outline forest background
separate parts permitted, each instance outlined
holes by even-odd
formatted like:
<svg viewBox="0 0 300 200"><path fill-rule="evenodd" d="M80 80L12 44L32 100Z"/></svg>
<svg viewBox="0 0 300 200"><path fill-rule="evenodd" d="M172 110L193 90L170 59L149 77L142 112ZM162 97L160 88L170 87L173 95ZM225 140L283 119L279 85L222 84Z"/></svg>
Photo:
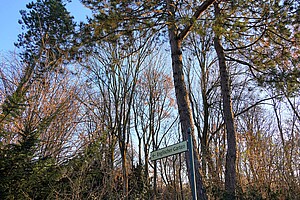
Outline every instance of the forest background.
<svg viewBox="0 0 300 200"><path fill-rule="evenodd" d="M299 56L299 39L300 5L298 1L289 0L257 2L253 0L207 1L139 1L115 0L111 1L81 0L82 5L93 13L83 22L76 22L67 8L68 0L38 0L30 3L20 13L20 24L22 31L15 44L17 51L1 55L0 84L0 199L191 199L189 171L191 167L184 154L176 155L154 161L149 161L150 152L187 139L188 129L193 138L196 173L197 194L199 199L300 199L300 112L299 89L300 79Z"/></svg>

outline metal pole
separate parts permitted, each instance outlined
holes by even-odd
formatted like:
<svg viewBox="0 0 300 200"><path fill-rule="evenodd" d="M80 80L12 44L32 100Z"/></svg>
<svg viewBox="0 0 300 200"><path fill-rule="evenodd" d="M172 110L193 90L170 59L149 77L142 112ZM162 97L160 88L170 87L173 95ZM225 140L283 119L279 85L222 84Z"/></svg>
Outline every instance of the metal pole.
<svg viewBox="0 0 300 200"><path fill-rule="evenodd" d="M190 184L191 189L193 198L193 200L197 200L196 186L195 175L194 158L193 147L193 143L191 134L191 130L189 127L188 132L188 145L190 161L191 170L190 171L191 174L190 175L191 181L190 179L191 185Z"/></svg>

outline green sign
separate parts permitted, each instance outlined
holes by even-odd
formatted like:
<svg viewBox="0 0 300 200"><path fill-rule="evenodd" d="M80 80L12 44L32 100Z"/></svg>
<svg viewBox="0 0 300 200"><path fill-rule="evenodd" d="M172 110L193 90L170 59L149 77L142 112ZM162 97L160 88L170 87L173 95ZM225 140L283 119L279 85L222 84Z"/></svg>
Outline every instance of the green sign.
<svg viewBox="0 0 300 200"><path fill-rule="evenodd" d="M169 146L150 153L150 160L152 161L163 158L169 156L181 153L187 151L187 141L185 141Z"/></svg>

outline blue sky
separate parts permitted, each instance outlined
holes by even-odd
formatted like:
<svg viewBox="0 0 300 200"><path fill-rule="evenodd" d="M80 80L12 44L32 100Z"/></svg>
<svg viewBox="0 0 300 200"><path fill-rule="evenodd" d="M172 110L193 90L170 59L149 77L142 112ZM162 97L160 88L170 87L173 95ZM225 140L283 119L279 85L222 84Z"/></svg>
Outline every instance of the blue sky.
<svg viewBox="0 0 300 200"><path fill-rule="evenodd" d="M0 5L0 54L1 52L14 51L15 49L14 44L17 40L17 36L22 32L21 27L18 23L18 20L22 18L21 17L19 11L22 10L26 9L26 4L33 1L34 0L1 0ZM71 3L67 5L67 8L75 18L76 21L84 21L86 17L85 16L91 12L82 6L79 0L72 0L72 2Z"/></svg>

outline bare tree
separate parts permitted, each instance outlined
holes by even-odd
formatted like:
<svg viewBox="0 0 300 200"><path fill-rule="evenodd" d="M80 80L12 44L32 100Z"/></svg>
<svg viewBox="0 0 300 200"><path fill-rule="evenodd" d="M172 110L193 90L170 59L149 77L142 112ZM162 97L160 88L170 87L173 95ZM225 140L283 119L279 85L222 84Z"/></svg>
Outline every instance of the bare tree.
<svg viewBox="0 0 300 200"><path fill-rule="evenodd" d="M147 58L148 61L143 70L142 75L138 81L133 107L135 123L135 129L138 137L140 154L142 150L140 149L143 144L144 163L146 172L148 178L149 168L149 153L150 149L157 150L159 147L161 138L168 133L171 127L173 126L176 119L172 114L175 104L172 91L173 87L171 78L167 72L168 71L165 67L164 56L160 53L155 52ZM154 198L156 198L157 192L156 186L157 174L157 165L154 161ZM139 162L141 162L141 155L139 155Z"/></svg>

